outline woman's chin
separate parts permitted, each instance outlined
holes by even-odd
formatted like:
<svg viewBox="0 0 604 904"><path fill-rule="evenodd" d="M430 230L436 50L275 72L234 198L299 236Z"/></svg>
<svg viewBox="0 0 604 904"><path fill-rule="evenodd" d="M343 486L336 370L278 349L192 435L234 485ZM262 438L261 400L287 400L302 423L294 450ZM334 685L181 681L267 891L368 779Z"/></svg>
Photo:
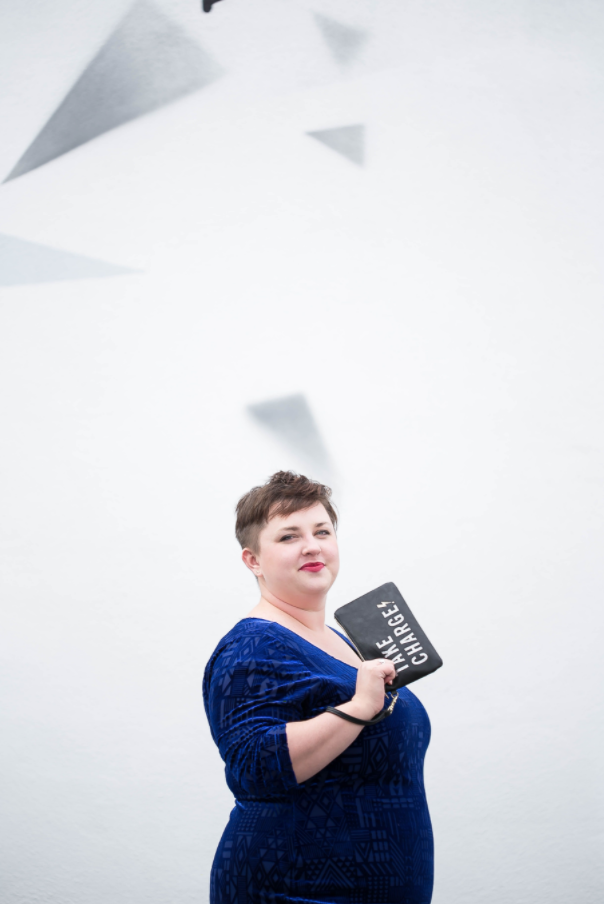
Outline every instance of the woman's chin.
<svg viewBox="0 0 604 904"><path fill-rule="evenodd" d="M318 573L306 572L299 573L302 577L299 585L304 588L305 592L316 593L325 593L332 586L336 576L326 569Z"/></svg>
<svg viewBox="0 0 604 904"><path fill-rule="evenodd" d="M322 605L325 596L333 584L337 575L325 569L319 573L295 572L288 581L271 583L271 585L265 584L265 590L268 596L297 607L305 607L305 599L314 609L319 601Z"/></svg>

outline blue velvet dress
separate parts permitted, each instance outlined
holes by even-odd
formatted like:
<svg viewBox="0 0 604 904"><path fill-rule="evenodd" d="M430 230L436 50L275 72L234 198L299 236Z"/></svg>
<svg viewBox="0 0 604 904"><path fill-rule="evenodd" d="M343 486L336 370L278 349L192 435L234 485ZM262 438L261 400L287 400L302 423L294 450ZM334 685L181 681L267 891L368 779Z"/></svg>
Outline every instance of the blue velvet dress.
<svg viewBox="0 0 604 904"><path fill-rule="evenodd" d="M423 780L423 763L431 729L424 706L408 689L402 689L392 715L376 725L363 728L356 740L339 756L312 778L298 785L293 772L286 739L286 722L311 719L326 708L349 700L355 692L357 669L331 656L278 623L246 617L219 642L204 672L204 701L212 735L225 762L226 781L236 801L215 856L211 876L210 904L430 904L433 884L433 839Z"/></svg>

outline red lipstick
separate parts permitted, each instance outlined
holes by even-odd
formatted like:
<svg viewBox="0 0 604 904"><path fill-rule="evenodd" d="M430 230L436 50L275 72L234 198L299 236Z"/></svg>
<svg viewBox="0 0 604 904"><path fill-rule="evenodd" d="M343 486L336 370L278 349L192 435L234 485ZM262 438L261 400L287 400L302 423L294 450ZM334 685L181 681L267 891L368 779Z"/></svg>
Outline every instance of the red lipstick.
<svg viewBox="0 0 604 904"><path fill-rule="evenodd" d="M314 573L318 572L325 567L324 563L318 562L313 562L303 565L299 570L309 571Z"/></svg>

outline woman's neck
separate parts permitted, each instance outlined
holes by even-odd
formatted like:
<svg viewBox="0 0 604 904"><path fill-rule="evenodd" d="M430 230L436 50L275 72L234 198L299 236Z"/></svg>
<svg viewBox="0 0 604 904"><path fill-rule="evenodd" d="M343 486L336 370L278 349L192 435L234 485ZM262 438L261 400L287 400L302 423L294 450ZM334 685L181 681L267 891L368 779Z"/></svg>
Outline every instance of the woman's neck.
<svg viewBox="0 0 604 904"><path fill-rule="evenodd" d="M304 608L280 599L263 588L262 596L256 607L250 612L248 617L266 618L268 620L277 622L286 627L296 627L295 623L302 626L312 633L322 634L325 630L325 597L315 600L309 600L309 606Z"/></svg>

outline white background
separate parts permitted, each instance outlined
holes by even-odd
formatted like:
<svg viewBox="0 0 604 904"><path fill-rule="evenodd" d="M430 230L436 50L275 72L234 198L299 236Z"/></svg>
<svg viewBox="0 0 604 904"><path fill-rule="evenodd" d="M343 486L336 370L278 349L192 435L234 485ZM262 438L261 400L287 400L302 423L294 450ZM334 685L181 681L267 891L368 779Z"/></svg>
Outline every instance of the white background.
<svg viewBox="0 0 604 904"><path fill-rule="evenodd" d="M601 661L602 589L602 206L604 13L600 3L383 0L222 0L207 17L189 0L156 3L223 67L225 75L207 88L123 126L0 188L0 233L131 268L129 275L5 287L0 304L2 609L2 900L8 904L183 904L207 901L209 865L232 804L200 702L203 667L218 639L256 603L256 584L242 566L233 533L233 507L239 495L281 467L332 480L341 517L342 572L329 601L332 609L388 579L397 583L446 662L442 670L414 687L434 726L425 775L437 846L434 904L594 904L602 899ZM8 174L129 7L125 1L58 0L21 5L2 0L2 173ZM329 476L253 422L246 405L304 392L335 467ZM348 67L337 63L312 16L316 11L367 33L366 43ZM366 127L366 166L357 166L304 133L358 123Z"/></svg>

